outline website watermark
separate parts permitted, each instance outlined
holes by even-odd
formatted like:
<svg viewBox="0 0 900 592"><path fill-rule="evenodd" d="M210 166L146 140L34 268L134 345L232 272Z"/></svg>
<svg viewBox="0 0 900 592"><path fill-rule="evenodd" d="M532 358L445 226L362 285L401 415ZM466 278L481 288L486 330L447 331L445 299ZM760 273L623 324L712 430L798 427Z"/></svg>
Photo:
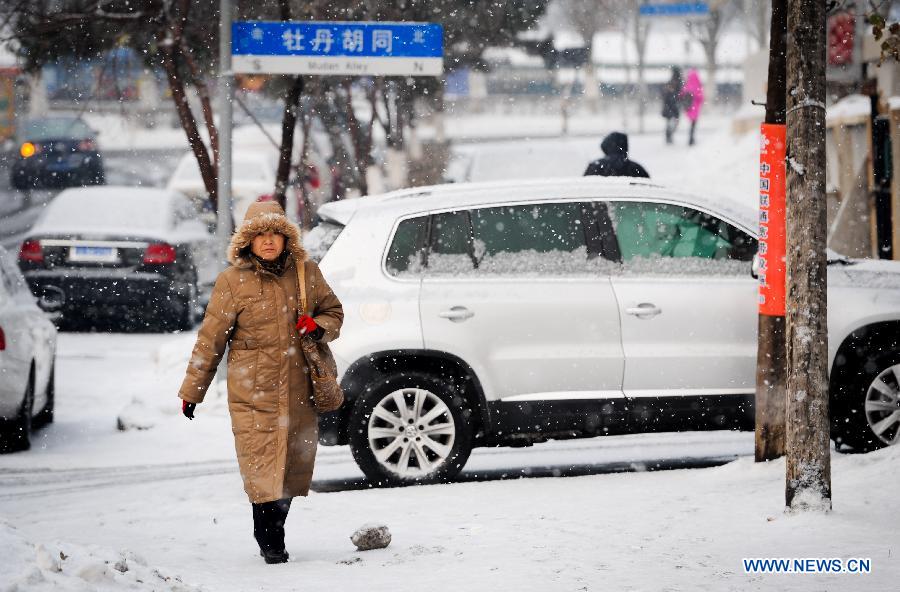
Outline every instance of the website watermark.
<svg viewBox="0 0 900 592"><path fill-rule="evenodd" d="M775 574L779 573L790 574L868 574L872 572L871 558L742 558L744 572L750 574Z"/></svg>

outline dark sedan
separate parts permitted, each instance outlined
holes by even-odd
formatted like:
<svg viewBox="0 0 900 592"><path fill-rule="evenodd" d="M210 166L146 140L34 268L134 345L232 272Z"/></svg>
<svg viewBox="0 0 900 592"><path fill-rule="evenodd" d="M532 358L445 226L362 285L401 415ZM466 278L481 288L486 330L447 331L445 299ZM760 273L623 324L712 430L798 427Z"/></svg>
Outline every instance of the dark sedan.
<svg viewBox="0 0 900 592"><path fill-rule="evenodd" d="M104 168L94 132L83 120L72 117L51 117L25 121L17 135L19 139L18 155L11 168L11 185L17 189L22 190L40 186L60 187L105 184Z"/></svg>
<svg viewBox="0 0 900 592"><path fill-rule="evenodd" d="M171 329L187 329L192 326L199 288L213 281L216 271L216 260L213 253L214 239L188 199L180 193L161 189L107 186L64 190L53 200L21 246L19 264L32 291L45 311L54 313L61 325L107 325L110 319L126 321L141 327L160 324Z"/></svg>

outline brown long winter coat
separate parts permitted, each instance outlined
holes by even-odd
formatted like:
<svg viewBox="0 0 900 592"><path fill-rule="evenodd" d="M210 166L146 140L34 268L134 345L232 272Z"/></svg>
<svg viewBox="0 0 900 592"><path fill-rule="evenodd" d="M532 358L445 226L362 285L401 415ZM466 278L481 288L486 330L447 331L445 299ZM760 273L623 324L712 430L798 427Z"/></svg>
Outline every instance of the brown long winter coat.
<svg viewBox="0 0 900 592"><path fill-rule="evenodd" d="M338 337L343 318L342 307L315 263L308 260L300 242L300 230L286 219L280 206L273 202L261 202L251 205L241 226L233 235L228 253L231 266L217 278L179 395L185 401L198 403L202 401L228 343L228 398L237 455L245 489L252 503L260 503L308 493L313 470L318 436L316 412L311 401L312 385L295 326L298 315L297 275L294 260L305 262L307 311L325 332L319 342L328 342ZM279 277L260 268L249 256L250 244L254 236L270 230L286 236L285 249L291 252L284 273ZM322 353L334 364L327 346Z"/></svg>

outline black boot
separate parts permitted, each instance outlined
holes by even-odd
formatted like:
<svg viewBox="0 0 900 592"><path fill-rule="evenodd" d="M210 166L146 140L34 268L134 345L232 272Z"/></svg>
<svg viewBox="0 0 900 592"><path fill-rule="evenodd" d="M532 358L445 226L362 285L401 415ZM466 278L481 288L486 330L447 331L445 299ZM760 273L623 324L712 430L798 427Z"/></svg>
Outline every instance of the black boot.
<svg viewBox="0 0 900 592"><path fill-rule="evenodd" d="M289 558L289 554L284 550L280 551L263 551L261 548L260 554L264 559L267 564L273 564L286 563Z"/></svg>
<svg viewBox="0 0 900 592"><path fill-rule="evenodd" d="M284 537L284 526L291 502L290 498L258 504L253 504L254 536L260 546L260 554L268 564L283 563L287 561L289 556L285 550Z"/></svg>

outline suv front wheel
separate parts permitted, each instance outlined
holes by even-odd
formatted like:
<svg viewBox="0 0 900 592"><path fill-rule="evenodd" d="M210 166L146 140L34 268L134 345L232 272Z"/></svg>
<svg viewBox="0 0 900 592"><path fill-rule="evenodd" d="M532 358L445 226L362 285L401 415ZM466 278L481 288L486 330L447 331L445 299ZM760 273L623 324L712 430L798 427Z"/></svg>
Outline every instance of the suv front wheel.
<svg viewBox="0 0 900 592"><path fill-rule="evenodd" d="M357 398L349 420L349 441L354 458L369 480L378 485L398 485L447 481L456 476L467 461L472 447L472 436L469 421L470 413L463 399L455 390L451 379L443 379L423 373L410 372L394 374L382 380Z"/></svg>

